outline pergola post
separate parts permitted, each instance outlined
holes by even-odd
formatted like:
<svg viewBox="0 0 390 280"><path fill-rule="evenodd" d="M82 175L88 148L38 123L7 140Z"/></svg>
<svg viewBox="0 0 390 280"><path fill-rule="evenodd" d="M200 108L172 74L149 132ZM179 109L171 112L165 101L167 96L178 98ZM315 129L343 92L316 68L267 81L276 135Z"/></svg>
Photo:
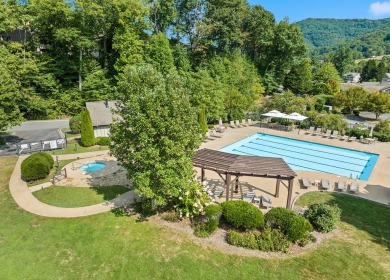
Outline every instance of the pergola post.
<svg viewBox="0 0 390 280"><path fill-rule="evenodd" d="M234 193L238 193L239 182L239 178L237 175L235 182L235 188Z"/></svg>
<svg viewBox="0 0 390 280"><path fill-rule="evenodd" d="M289 209L293 208L292 207L291 203L293 188L293 184L294 178L292 178L289 180L288 187L288 192L286 208Z"/></svg>
<svg viewBox="0 0 390 280"><path fill-rule="evenodd" d="M201 168L201 182L203 182L205 178L205 169L203 168Z"/></svg>
<svg viewBox="0 0 390 280"><path fill-rule="evenodd" d="M229 199L230 184L231 182L231 175L227 173L226 176L226 181L225 185L226 189L226 201L230 200Z"/></svg>
<svg viewBox="0 0 390 280"><path fill-rule="evenodd" d="M276 185L276 189L275 196L277 199L279 196L280 183L280 179L277 179Z"/></svg>

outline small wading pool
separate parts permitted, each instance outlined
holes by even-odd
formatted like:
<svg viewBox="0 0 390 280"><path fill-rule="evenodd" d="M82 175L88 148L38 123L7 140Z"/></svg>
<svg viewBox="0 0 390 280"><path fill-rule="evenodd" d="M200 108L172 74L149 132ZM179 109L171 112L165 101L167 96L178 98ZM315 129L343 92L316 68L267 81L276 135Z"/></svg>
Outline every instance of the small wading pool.
<svg viewBox="0 0 390 280"><path fill-rule="evenodd" d="M90 172L94 172L102 169L106 167L106 164L102 162L92 162L94 163L89 163L85 164L80 167L81 170L89 173Z"/></svg>
<svg viewBox="0 0 390 280"><path fill-rule="evenodd" d="M367 181L380 155L371 153L354 150L311 142L277 136L261 133L257 133L221 149L221 151L240 155L244 155L268 157L276 157L283 158L288 165L294 170L305 170L329 173L362 180Z"/></svg>

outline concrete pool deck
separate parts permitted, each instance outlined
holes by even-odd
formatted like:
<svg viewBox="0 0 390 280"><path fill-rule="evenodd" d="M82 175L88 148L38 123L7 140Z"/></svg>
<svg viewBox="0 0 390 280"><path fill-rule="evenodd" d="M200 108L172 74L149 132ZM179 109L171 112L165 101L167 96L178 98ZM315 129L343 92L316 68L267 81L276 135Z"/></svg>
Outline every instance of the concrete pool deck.
<svg viewBox="0 0 390 280"><path fill-rule="evenodd" d="M290 132L281 131L253 126L240 128L229 128L224 133L220 134L223 137L212 140L203 143L200 148L207 148L217 150L238 141L255 133L263 132L268 134L308 141L309 141L367 152L380 154L378 160L367 182L363 181L326 173L307 171L295 171L298 177L294 180L293 197L293 202L302 194L310 191L319 190L318 186L307 189L301 188L299 180L303 177L307 177L313 182L323 179L329 179L334 191L336 183L340 180L346 181L348 185L355 180L360 185L360 192L352 195L375 201L384 204L389 205L390 201L390 143L377 142L369 145L355 141L351 142L347 142L337 139L324 138L320 136L314 136L307 134L301 129L298 135L298 130L294 130ZM243 188L243 192L252 191L258 195L267 194L272 200L273 207L277 206L286 207L287 189L282 183L281 185L279 199L273 196L275 192L276 180L272 179L245 177L239 178ZM215 172L206 170L206 178L211 179L214 184L223 186L221 178ZM233 198L240 199L241 193L233 194ZM224 196L216 200L219 201L224 201ZM199 168L195 169L200 172Z"/></svg>

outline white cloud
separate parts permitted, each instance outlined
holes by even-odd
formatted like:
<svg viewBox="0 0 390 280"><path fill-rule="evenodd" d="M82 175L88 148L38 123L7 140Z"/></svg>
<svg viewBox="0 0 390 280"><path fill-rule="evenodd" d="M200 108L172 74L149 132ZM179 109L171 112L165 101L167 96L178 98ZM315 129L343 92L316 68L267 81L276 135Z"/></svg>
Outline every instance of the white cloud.
<svg viewBox="0 0 390 280"><path fill-rule="evenodd" d="M379 1L377 2L375 2L370 5L370 13L376 16L390 15L390 1L381 2Z"/></svg>

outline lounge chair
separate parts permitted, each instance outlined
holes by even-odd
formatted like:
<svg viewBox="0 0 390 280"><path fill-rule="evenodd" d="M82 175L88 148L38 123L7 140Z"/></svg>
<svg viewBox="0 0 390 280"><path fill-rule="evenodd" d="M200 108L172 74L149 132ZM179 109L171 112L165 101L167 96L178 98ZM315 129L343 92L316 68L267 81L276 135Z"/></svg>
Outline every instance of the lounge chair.
<svg viewBox="0 0 390 280"><path fill-rule="evenodd" d="M247 127L248 125L245 120L244 118L241 123L243 126Z"/></svg>
<svg viewBox="0 0 390 280"><path fill-rule="evenodd" d="M314 132L314 127L313 126L309 128L310 129L305 132L307 134L313 134Z"/></svg>
<svg viewBox="0 0 390 280"><path fill-rule="evenodd" d="M237 120L235 121L236 127L244 127L240 124L239 120Z"/></svg>
<svg viewBox="0 0 390 280"><path fill-rule="evenodd" d="M321 127L317 127L317 129L311 134L314 135L321 135L322 133L321 129L322 131L322 128Z"/></svg>
<svg viewBox="0 0 390 280"><path fill-rule="evenodd" d="M225 127L221 125L217 125L219 126L215 127L216 132L223 133L225 131Z"/></svg>
<svg viewBox="0 0 390 280"><path fill-rule="evenodd" d="M331 130L327 130L325 134L323 134L323 137L331 137Z"/></svg>
<svg viewBox="0 0 390 280"><path fill-rule="evenodd" d="M352 136L348 138L348 140L349 142L354 141L356 141L356 137L354 136Z"/></svg>
<svg viewBox="0 0 390 280"><path fill-rule="evenodd" d="M321 179L321 185L322 189L324 189L329 190L331 187L330 183L328 179Z"/></svg>
<svg viewBox="0 0 390 280"><path fill-rule="evenodd" d="M233 128L237 128L237 127L234 122L235 121L230 121L230 127Z"/></svg>
<svg viewBox="0 0 390 280"><path fill-rule="evenodd" d="M309 188L313 186L312 182L308 179L310 178L305 177L303 178L302 179L302 186L306 188Z"/></svg>
<svg viewBox="0 0 390 280"><path fill-rule="evenodd" d="M250 203L252 202L254 197L255 197L255 193L251 192L246 192L248 193L244 193L242 200Z"/></svg>
<svg viewBox="0 0 390 280"><path fill-rule="evenodd" d="M336 130L334 130L332 135L330 136L333 140L333 138L338 138L338 131Z"/></svg>
<svg viewBox="0 0 390 280"><path fill-rule="evenodd" d="M338 190L342 191L346 191L347 189L347 185L345 181L338 181L337 188Z"/></svg>
<svg viewBox="0 0 390 280"><path fill-rule="evenodd" d="M216 188L213 192L214 197L221 197L223 194L223 190L217 189Z"/></svg>
<svg viewBox="0 0 390 280"><path fill-rule="evenodd" d="M211 137L209 132L207 131L205 135L205 139L210 140L214 140L216 139Z"/></svg>
<svg viewBox="0 0 390 280"><path fill-rule="evenodd" d="M251 119L248 119L248 125L251 126L255 125L256 124L254 121L253 123Z"/></svg>
<svg viewBox="0 0 390 280"><path fill-rule="evenodd" d="M267 195L263 195L261 198L261 205L266 208L272 208L272 204L271 200Z"/></svg>
<svg viewBox="0 0 390 280"><path fill-rule="evenodd" d="M348 135L344 135L339 139L342 140L348 140Z"/></svg>
<svg viewBox="0 0 390 280"><path fill-rule="evenodd" d="M354 192L355 193L359 192L359 184L356 182L352 182L350 185L350 189L349 187L350 192Z"/></svg>
<svg viewBox="0 0 390 280"><path fill-rule="evenodd" d="M217 134L215 134L217 133L213 130L210 131L210 136L216 138L221 138L221 136Z"/></svg>

